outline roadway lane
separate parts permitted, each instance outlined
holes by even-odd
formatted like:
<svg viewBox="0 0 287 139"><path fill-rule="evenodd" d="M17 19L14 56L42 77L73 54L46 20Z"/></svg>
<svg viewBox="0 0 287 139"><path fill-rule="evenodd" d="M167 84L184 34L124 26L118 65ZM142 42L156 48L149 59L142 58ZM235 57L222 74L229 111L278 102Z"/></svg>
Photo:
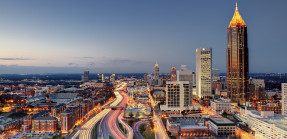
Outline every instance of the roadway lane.
<svg viewBox="0 0 287 139"><path fill-rule="evenodd" d="M121 113L124 110L112 110L114 111L110 111L109 114L105 116L105 117L98 128L101 128L97 130L103 135L99 135L98 137L105 139L109 138L109 136L110 136L116 139L126 139L127 137L122 131L119 126L119 123L118 118ZM123 95L123 100L121 102L118 106L126 106L128 98L128 97L125 93L121 93L122 97Z"/></svg>
<svg viewBox="0 0 287 139"><path fill-rule="evenodd" d="M121 125L122 124L124 127L126 131L127 129L127 139L133 139L134 134L133 130L128 124L123 121L124 111L122 111L119 117L118 118L118 119Z"/></svg>
<svg viewBox="0 0 287 139"><path fill-rule="evenodd" d="M148 121L140 121L136 122L133 126L133 130L135 135L137 139L144 139L144 138L141 134L139 130L140 125L150 122Z"/></svg>
<svg viewBox="0 0 287 139"><path fill-rule="evenodd" d="M68 138L75 139L92 139L93 137L93 130L96 124L112 110L110 109L104 109L94 117L92 118L88 121L71 137ZM117 91L113 93L115 93L116 99L113 103L110 104L110 106L117 106L123 99L122 95L118 92Z"/></svg>
<svg viewBox="0 0 287 139"><path fill-rule="evenodd" d="M168 135L167 134L165 127L163 124L162 120L161 119L161 115L160 111L157 111L157 113L155 109L153 112L153 120L155 127L155 138L158 139L169 139ZM150 102L151 100L151 105L153 108L154 110L154 108L157 104L151 95L149 93Z"/></svg>

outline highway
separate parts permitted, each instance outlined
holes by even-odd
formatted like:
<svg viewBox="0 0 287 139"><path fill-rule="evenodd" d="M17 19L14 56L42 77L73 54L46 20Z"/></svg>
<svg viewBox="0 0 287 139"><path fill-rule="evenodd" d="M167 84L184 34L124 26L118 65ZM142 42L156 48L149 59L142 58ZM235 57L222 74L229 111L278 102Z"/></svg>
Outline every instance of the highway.
<svg viewBox="0 0 287 139"><path fill-rule="evenodd" d="M154 111L154 115L153 119L155 127L155 138L158 139L169 139L169 138L166 131L165 126L164 126L160 116Z"/></svg>
<svg viewBox="0 0 287 139"><path fill-rule="evenodd" d="M92 118L87 122L74 134L70 137L66 137L68 138L75 139L90 139L94 138L93 135L93 131L95 127L95 125L111 111L111 109L105 109ZM109 105L112 106L117 106L123 100L123 96L117 91L115 91L116 100Z"/></svg>
<svg viewBox="0 0 287 139"><path fill-rule="evenodd" d="M128 124L123 121L124 112L123 110L118 118L119 122L124 126L125 130L127 130L127 139L133 139L134 134L133 130Z"/></svg>
<svg viewBox="0 0 287 139"><path fill-rule="evenodd" d="M150 122L148 121L140 121L136 122L133 126L133 130L135 135L137 139L144 139L144 138L141 134L139 130L140 125Z"/></svg>
<svg viewBox="0 0 287 139"><path fill-rule="evenodd" d="M165 127L163 124L162 119L161 121L161 116L160 111L157 111L157 113L155 109L153 112L153 120L155 127L155 138L158 139L169 139L168 135L167 134ZM157 104L154 100L152 96L150 94L149 97L151 102L151 106L154 108Z"/></svg>
<svg viewBox="0 0 287 139"><path fill-rule="evenodd" d="M119 122L118 118L122 112L124 110L115 110L111 111L103 118L98 127L98 138L101 138L106 139L110 137L110 136L117 139L126 139L127 137L122 131L119 126ZM128 97L125 93L121 93L121 94L123 97L122 101L121 102L118 106L125 106L127 103ZM130 134L132 133L129 133L134 131L131 131L127 132Z"/></svg>

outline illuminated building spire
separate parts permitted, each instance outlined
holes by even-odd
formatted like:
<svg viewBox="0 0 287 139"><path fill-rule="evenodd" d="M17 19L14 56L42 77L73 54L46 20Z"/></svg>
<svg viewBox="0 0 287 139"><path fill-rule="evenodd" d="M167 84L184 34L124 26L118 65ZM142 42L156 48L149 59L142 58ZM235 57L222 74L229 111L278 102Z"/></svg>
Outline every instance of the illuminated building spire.
<svg viewBox="0 0 287 139"><path fill-rule="evenodd" d="M236 6L234 14L232 20L231 20L229 25L228 28L235 27L246 27L246 25L238 10L237 2L236 1Z"/></svg>
<svg viewBox="0 0 287 139"><path fill-rule="evenodd" d="M154 67L155 73L154 71L155 77L154 75L155 79L159 79L159 66L157 60L156 63Z"/></svg>

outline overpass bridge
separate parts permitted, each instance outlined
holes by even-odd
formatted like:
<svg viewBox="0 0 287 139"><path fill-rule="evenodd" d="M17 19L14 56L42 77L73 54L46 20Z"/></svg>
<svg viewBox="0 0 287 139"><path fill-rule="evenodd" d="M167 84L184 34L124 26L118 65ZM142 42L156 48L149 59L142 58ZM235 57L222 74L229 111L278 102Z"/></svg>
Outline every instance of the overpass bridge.
<svg viewBox="0 0 287 139"><path fill-rule="evenodd" d="M127 108L123 106L102 106L101 108L103 109L107 109L118 110L125 110Z"/></svg>

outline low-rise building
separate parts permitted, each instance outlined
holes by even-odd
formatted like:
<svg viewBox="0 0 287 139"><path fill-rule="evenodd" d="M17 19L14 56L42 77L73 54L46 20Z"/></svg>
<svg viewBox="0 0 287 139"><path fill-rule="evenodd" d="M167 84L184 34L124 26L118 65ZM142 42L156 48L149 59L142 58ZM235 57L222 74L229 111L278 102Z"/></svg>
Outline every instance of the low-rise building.
<svg viewBox="0 0 287 139"><path fill-rule="evenodd" d="M230 99L225 99L221 98L217 100L211 101L211 107L217 114L223 112L223 111L228 112L232 111L231 110L231 103Z"/></svg>
<svg viewBox="0 0 287 139"><path fill-rule="evenodd" d="M257 105L257 109L259 112L264 111L274 111L274 113L279 114L283 113L282 112L282 106L280 102L281 101L275 101L271 102L267 101L262 101Z"/></svg>
<svg viewBox="0 0 287 139"><path fill-rule="evenodd" d="M135 100L136 102L143 103L143 104L148 102L149 100L149 94L140 94L139 96L135 98Z"/></svg>
<svg viewBox="0 0 287 139"><path fill-rule="evenodd" d="M49 112L45 110L40 112L39 113L33 114L28 115L23 121L23 124L21 126L21 131L24 132L31 132L32 126L32 120L38 117L48 116L49 114Z"/></svg>
<svg viewBox="0 0 287 139"><path fill-rule="evenodd" d="M209 128L213 135L218 136L235 136L235 132L236 124L228 119L223 117L219 117L221 118L210 118L208 122L208 124Z"/></svg>
<svg viewBox="0 0 287 139"><path fill-rule="evenodd" d="M202 116L192 116L174 115L169 115L171 116L167 119L166 126L168 131L172 133L171 134L175 136L179 135L184 137L193 136L208 136L209 134L208 128L205 126L204 125L204 120Z"/></svg>
<svg viewBox="0 0 287 139"><path fill-rule="evenodd" d="M92 99L87 99L83 100L80 104L81 104L81 110L82 108L81 113L82 111L81 116L85 116L88 112L94 108L94 104Z"/></svg>
<svg viewBox="0 0 287 139"><path fill-rule="evenodd" d="M81 98L76 96L78 96L78 93L52 93L54 94L50 94L49 96L51 100L51 101L55 102L59 104L63 103L65 104L70 103L77 100L78 99L79 99Z"/></svg>
<svg viewBox="0 0 287 139"><path fill-rule="evenodd" d="M17 128L20 126L21 120L19 119L12 120L12 118L8 118L3 116L0 116L0 131L6 131Z"/></svg>
<svg viewBox="0 0 287 139"><path fill-rule="evenodd" d="M46 101L46 97L43 95L39 95L37 96L36 96L25 99L26 104L29 105L35 106L36 104L41 103Z"/></svg>
<svg viewBox="0 0 287 139"><path fill-rule="evenodd" d="M65 108L66 105L63 103L61 104L60 104L56 106L51 108L51 116L56 117L65 110L66 106Z"/></svg>
<svg viewBox="0 0 287 139"><path fill-rule="evenodd" d="M32 131L37 132L49 132L54 133L52 132L57 132L57 124L58 126L57 118L53 117L40 117L33 119Z"/></svg>
<svg viewBox="0 0 287 139"><path fill-rule="evenodd" d="M61 132L65 134L70 132L74 125L73 119L73 115L71 111L67 110L62 113L61 114Z"/></svg>
<svg viewBox="0 0 287 139"><path fill-rule="evenodd" d="M236 118L237 117L247 124L249 128L251 128L254 132L255 130L255 138L262 139L271 139L269 138L276 139L280 139L287 138L287 121L286 117L280 114L274 114L274 111L263 111L259 112L256 110L249 110L245 107L240 109L240 114L236 114Z"/></svg>

